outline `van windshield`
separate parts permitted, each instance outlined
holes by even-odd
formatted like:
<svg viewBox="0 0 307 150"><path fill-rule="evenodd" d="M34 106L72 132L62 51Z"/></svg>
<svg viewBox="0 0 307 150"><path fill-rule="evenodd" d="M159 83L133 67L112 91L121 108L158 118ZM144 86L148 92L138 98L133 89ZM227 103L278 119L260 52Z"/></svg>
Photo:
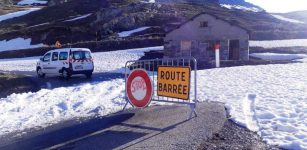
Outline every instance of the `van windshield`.
<svg viewBox="0 0 307 150"><path fill-rule="evenodd" d="M91 56L91 53L87 51L74 51L73 54L73 59L78 60L89 59L93 58Z"/></svg>

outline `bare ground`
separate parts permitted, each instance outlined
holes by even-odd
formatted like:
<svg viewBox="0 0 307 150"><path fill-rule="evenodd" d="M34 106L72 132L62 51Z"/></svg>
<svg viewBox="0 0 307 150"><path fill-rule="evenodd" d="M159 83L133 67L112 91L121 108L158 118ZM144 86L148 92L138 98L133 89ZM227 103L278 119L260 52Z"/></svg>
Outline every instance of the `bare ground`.
<svg viewBox="0 0 307 150"><path fill-rule="evenodd" d="M28 77L11 73L0 73L0 98L2 98L14 93L20 93L32 91L33 92L39 90L37 85Z"/></svg>

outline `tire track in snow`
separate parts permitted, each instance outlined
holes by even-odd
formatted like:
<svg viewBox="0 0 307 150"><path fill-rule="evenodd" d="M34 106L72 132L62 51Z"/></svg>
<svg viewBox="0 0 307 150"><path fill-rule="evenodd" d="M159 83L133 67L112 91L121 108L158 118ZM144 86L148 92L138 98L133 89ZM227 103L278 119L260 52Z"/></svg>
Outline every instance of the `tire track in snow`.
<svg viewBox="0 0 307 150"><path fill-rule="evenodd" d="M256 95L254 94L248 94L244 99L242 103L242 106L244 115L245 123L247 128L253 131L258 131L259 129L259 128L256 115L255 107L256 99Z"/></svg>

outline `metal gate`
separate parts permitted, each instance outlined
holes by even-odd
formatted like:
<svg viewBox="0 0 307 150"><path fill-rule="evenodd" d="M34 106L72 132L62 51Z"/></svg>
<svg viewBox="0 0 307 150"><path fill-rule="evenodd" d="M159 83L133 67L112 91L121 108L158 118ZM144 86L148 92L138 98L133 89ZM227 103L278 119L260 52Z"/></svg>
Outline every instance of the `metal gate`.
<svg viewBox="0 0 307 150"><path fill-rule="evenodd" d="M127 61L125 65L125 88L127 84L127 79L130 73L135 69L142 69L146 70L148 74L151 78L153 86L153 90L152 101L161 102L180 104L185 104L189 106L190 106L191 112L190 110L189 118L191 118L194 112L195 116L197 116L196 111L196 106L198 101L197 98L197 60L193 57L183 57L179 58L171 58L157 59L143 60ZM159 66L171 66L186 67L190 67L191 69L190 80L190 92L189 99L187 100L180 99L160 96L157 95L157 71ZM125 109L128 103L129 103L126 92L125 93L125 98L127 102L123 109Z"/></svg>

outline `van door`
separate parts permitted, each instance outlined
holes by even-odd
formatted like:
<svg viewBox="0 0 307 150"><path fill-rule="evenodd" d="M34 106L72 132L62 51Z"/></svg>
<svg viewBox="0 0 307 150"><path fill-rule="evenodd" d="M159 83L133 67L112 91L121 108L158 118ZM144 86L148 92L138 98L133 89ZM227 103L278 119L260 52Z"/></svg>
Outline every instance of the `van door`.
<svg viewBox="0 0 307 150"><path fill-rule="evenodd" d="M72 57L73 61L72 66L73 71L86 71L93 70L93 63L92 59L91 52L87 51L73 51L72 53Z"/></svg>
<svg viewBox="0 0 307 150"><path fill-rule="evenodd" d="M51 59L49 67L50 69L50 73L53 74L59 74L59 71L61 67L61 65L59 61L59 53L57 52L53 52L51 56Z"/></svg>
<svg viewBox="0 0 307 150"><path fill-rule="evenodd" d="M41 63L42 71L45 73L50 73L50 63L51 53L46 53L48 54L45 54Z"/></svg>

